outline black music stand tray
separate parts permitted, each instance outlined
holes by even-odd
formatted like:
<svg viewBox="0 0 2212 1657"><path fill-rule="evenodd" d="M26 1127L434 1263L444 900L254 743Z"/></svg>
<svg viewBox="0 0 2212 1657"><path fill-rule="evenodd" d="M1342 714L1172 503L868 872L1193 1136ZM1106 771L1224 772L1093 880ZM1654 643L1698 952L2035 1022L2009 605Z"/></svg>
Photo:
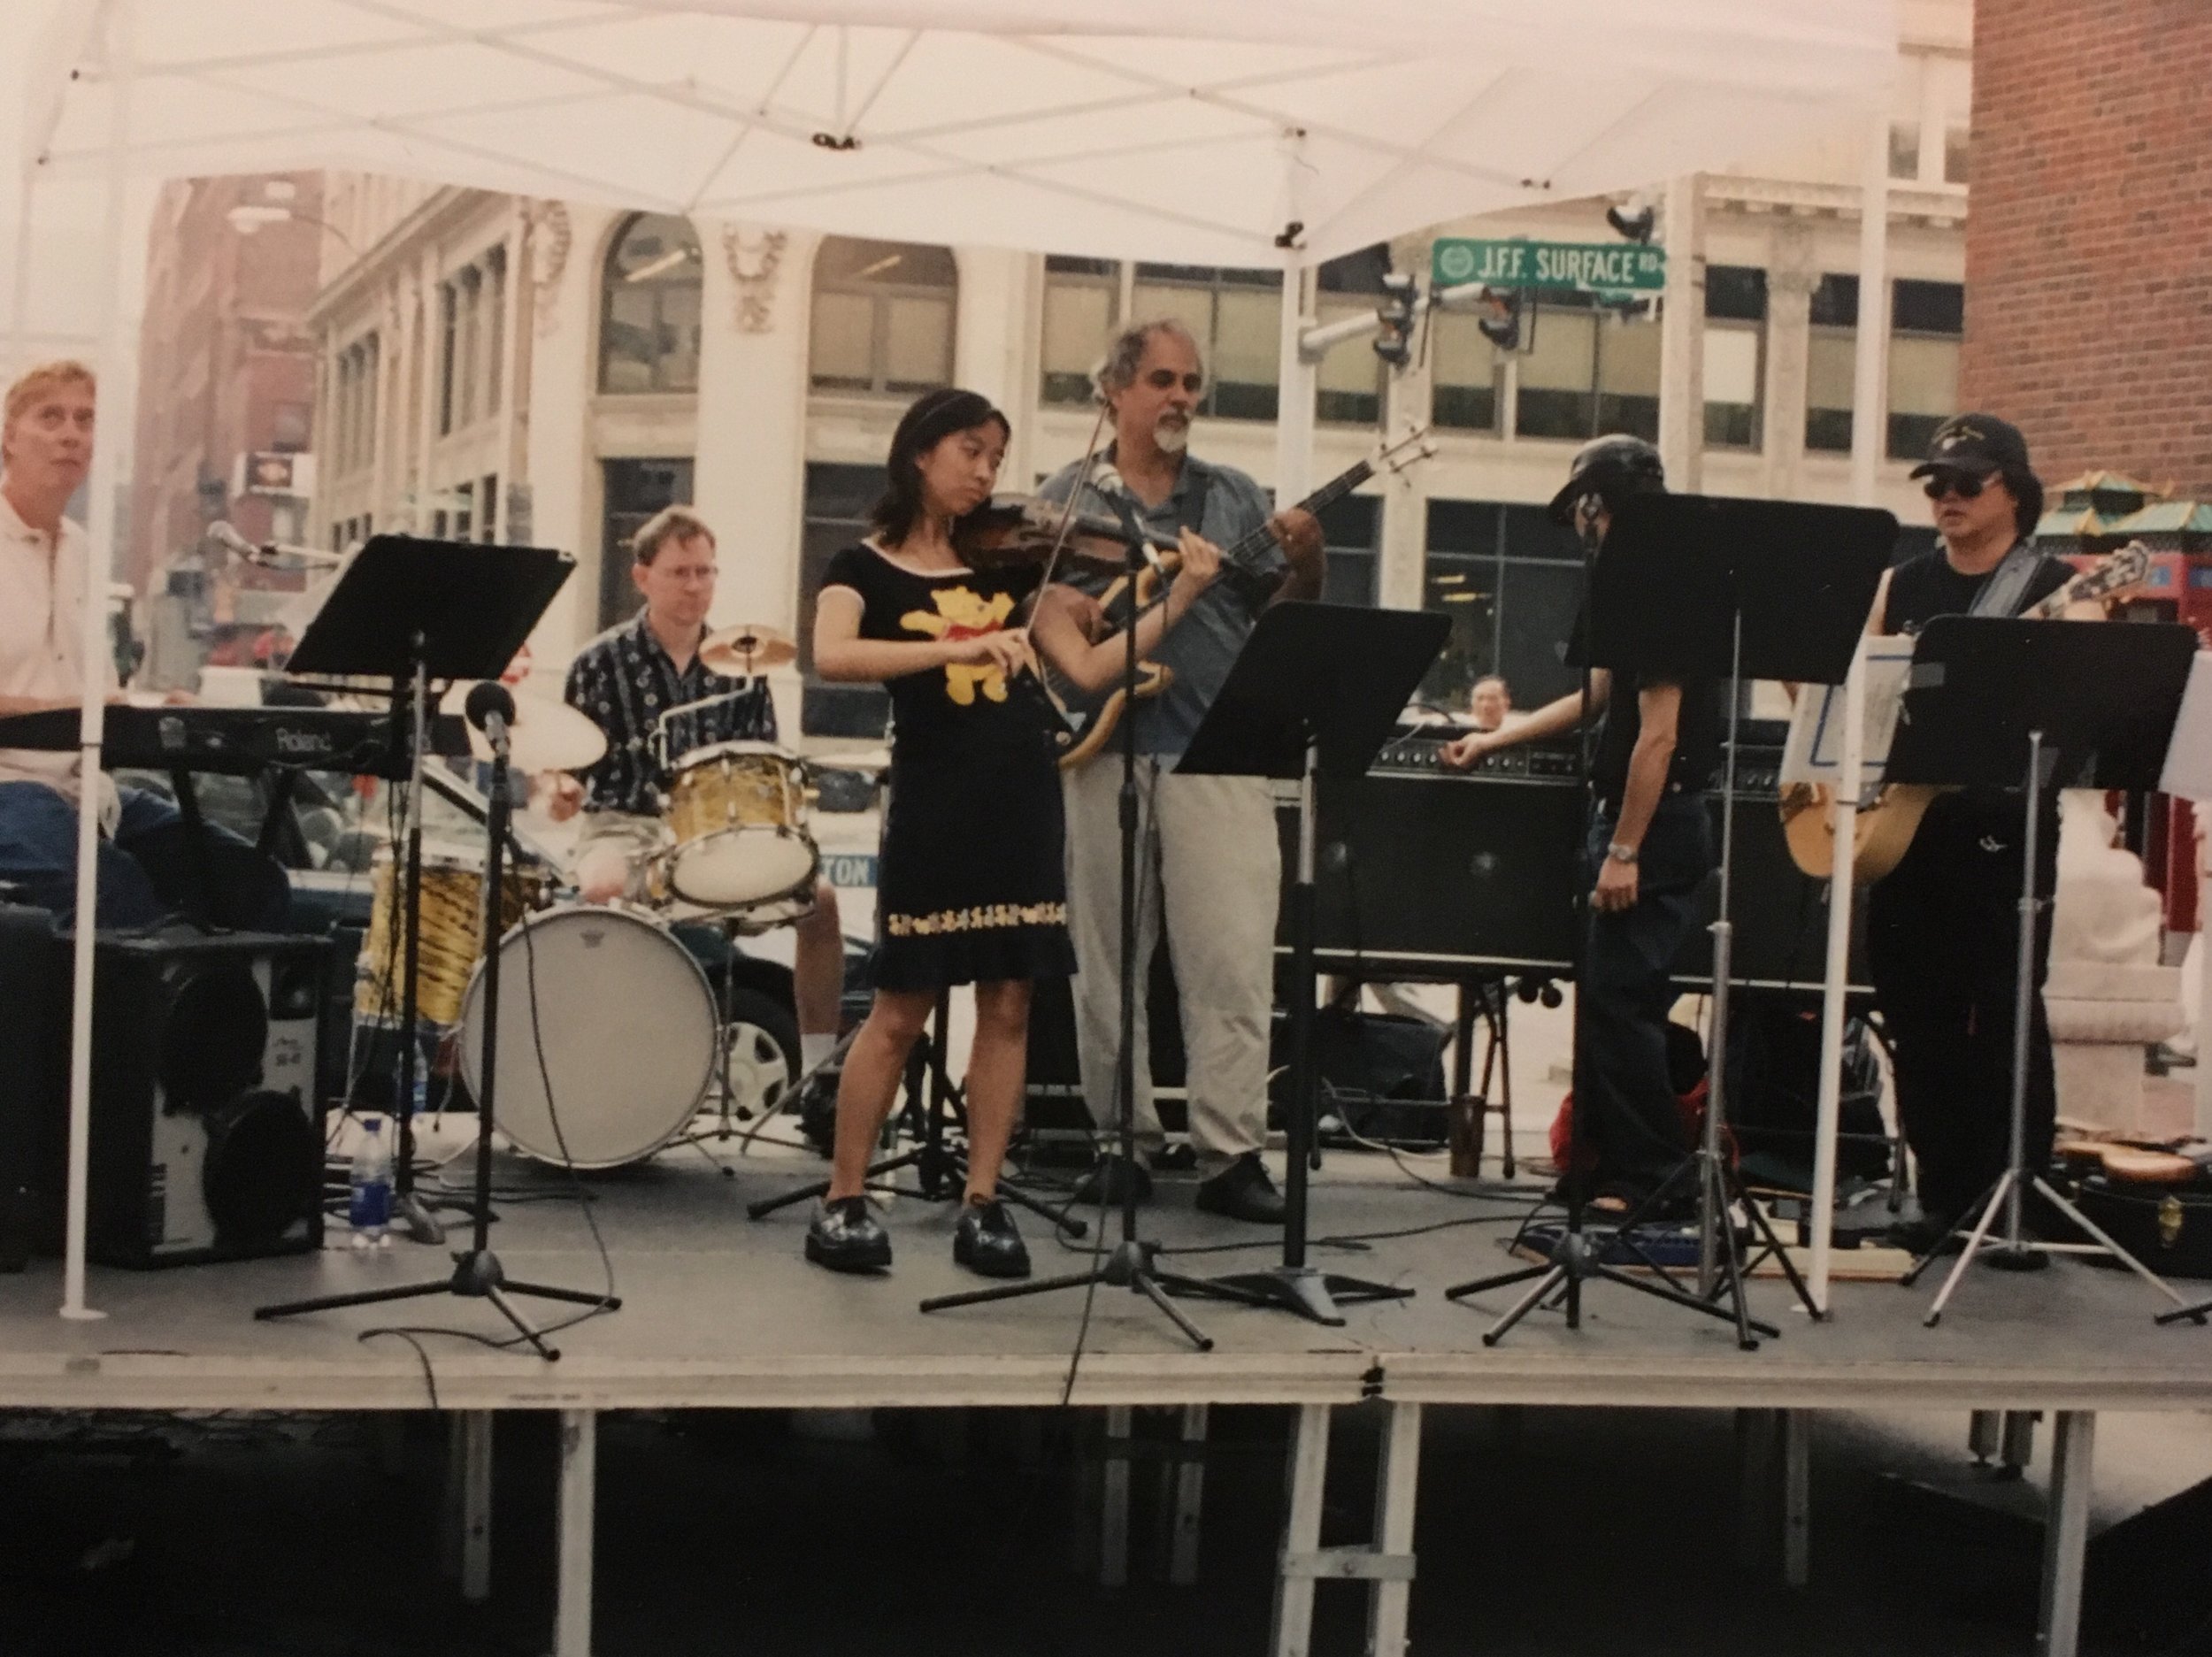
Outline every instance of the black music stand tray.
<svg viewBox="0 0 2212 1657"><path fill-rule="evenodd" d="M1893 783L2019 789L2024 822L2014 1016L2009 1154L2007 1167L1983 1198L1967 1242L1923 1321L1932 1328L1975 1260L2011 1271L2039 1269L2052 1252L2101 1254L2127 1267L2180 1308L2162 1319L2204 1316L2025 1163L2024 1118L2038 921L2045 902L2035 894L2043 799L2051 788L2155 789L2198 643L2194 629L2178 625L2057 623L1947 616L1929 623L1916 644L1884 780ZM2023 1200L2031 1186L2094 1241L2091 1244L2031 1244L2024 1235ZM1943 1250L1940 1240L1900 1279L1909 1287ZM2001 1240L1989 1240L2001 1209L2004 1217Z"/></svg>
<svg viewBox="0 0 2212 1657"><path fill-rule="evenodd" d="M1880 510L1684 495L1636 495L1622 501L1591 569L1587 664L1628 674L1656 670L1705 675L1726 686L1729 713L1724 755L1717 917L1712 924L1712 1009L1704 1131L1698 1147L1618 1225L1614 1237L1659 1276L1655 1285L1618 1272L1580 1239L1579 1201L1570 1200L1570 1226L1551 1262L1449 1287L1448 1299L1533 1280L1537 1283L1482 1339L1490 1346L1555 1290L1579 1277L1599 1277L1733 1322L1745 1351L1780 1331L1748 1316L1743 1261L1731 1213L1740 1206L1808 1313L1819 1316L1813 1298L1765 1216L1747 1196L1725 1156L1723 1132L1732 957L1733 806L1744 679L1838 684L1846 678L1898 531L1894 517ZM1701 1241L1698 1294L1692 1298L1636 1241L1637 1228L1687 1183L1698 1191ZM1571 1296L1571 1327L1579 1308Z"/></svg>
<svg viewBox="0 0 2212 1657"><path fill-rule="evenodd" d="M1286 1113L1286 1222L1281 1264L1264 1270L1178 1281L1173 1290L1291 1311L1328 1326L1346 1322L1335 1303L1409 1297L1415 1291L1319 1271L1307 1263L1309 1162L1315 1132L1317 1087L1312 1032L1317 992L1315 900L1316 782L1318 772L1356 777L1364 774L1446 640L1450 622L1441 614L1293 602L1279 604L1263 615L1178 765L1177 774L1253 776L1300 781L1298 857L1290 894L1292 1081Z"/></svg>

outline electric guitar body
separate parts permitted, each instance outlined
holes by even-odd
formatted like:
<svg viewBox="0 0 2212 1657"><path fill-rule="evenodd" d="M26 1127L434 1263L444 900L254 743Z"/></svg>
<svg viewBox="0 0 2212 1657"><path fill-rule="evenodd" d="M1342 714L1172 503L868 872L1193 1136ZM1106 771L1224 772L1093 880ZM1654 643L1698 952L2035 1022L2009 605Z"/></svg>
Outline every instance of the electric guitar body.
<svg viewBox="0 0 2212 1657"><path fill-rule="evenodd" d="M1893 871L1909 848L1931 802L1947 790L1931 785L1883 786L1872 803L1857 812L1852 862L1853 879L1861 885L1878 881ZM1834 792L1824 786L1800 783L1785 786L1778 807L1792 859L1809 878L1831 879L1838 867L1831 808ZM2149 552L2139 542L2131 542L2078 575L2022 613L2022 619L2056 619L2073 602L2100 598L2141 581L2149 569Z"/></svg>

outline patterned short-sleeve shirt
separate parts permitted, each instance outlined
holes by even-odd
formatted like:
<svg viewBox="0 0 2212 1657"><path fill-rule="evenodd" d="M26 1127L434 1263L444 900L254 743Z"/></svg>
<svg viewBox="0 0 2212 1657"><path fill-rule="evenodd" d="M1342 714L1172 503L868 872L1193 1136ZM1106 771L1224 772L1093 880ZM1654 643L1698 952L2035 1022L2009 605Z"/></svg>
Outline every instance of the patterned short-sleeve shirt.
<svg viewBox="0 0 2212 1657"><path fill-rule="evenodd" d="M608 752L595 766L578 773L585 784L588 809L653 816L661 811L672 763L694 748L731 740L776 741L779 729L766 679L744 681L708 671L697 656L680 672L641 612L634 618L600 635L579 652L567 674L564 699L592 718L608 736ZM653 738L660 716L673 708L727 694L730 699L670 720L664 758Z"/></svg>

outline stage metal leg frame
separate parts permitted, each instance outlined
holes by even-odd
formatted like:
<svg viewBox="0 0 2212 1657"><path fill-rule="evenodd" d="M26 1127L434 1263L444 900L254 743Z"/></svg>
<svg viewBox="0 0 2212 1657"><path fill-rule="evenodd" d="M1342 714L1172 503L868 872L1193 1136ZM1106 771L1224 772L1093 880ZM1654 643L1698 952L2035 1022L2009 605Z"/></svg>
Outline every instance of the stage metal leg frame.
<svg viewBox="0 0 2212 1657"><path fill-rule="evenodd" d="M1272 1657L1310 1657L1315 1584L1318 1580L1363 1580L1370 1584L1368 1652L1374 1657L1405 1657L1410 1589L1415 1571L1414 1530L1423 1405L1390 1403L1376 1486L1372 1543L1323 1548L1320 1540L1332 1406L1300 1406L1288 1455L1289 1503L1278 1577L1269 1651Z"/></svg>
<svg viewBox="0 0 2212 1657"><path fill-rule="evenodd" d="M2062 1411L2057 1414L2047 1509L2037 1645L2039 1657L2078 1657L2093 1477L2095 1413L2088 1411Z"/></svg>
<svg viewBox="0 0 2212 1657"><path fill-rule="evenodd" d="M557 1496L557 1569L552 1657L591 1657L596 1456L596 1412L588 1408L560 1411L560 1446Z"/></svg>

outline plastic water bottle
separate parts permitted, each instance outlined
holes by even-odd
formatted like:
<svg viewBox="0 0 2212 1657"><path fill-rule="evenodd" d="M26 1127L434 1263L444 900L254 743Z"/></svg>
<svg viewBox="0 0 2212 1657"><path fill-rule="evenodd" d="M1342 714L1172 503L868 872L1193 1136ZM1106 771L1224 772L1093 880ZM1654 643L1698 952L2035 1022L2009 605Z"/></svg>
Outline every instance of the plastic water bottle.
<svg viewBox="0 0 2212 1657"><path fill-rule="evenodd" d="M349 1216L354 1248L366 1248L388 1244L388 1229L391 1219L393 1185L393 1160L380 1119L370 1118L364 1123L365 1132L351 1165Z"/></svg>

